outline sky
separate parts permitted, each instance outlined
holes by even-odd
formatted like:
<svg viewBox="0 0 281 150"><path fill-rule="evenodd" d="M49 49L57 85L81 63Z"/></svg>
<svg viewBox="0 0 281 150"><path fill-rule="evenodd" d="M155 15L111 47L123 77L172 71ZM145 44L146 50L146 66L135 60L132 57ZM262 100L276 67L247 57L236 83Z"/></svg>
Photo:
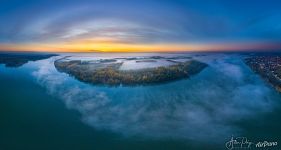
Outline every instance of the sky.
<svg viewBox="0 0 281 150"><path fill-rule="evenodd" d="M0 51L37 51L72 52L154 52L193 51L217 51L276 50L281 50L281 1L273 0L166 0L73 0L0 0Z"/></svg>

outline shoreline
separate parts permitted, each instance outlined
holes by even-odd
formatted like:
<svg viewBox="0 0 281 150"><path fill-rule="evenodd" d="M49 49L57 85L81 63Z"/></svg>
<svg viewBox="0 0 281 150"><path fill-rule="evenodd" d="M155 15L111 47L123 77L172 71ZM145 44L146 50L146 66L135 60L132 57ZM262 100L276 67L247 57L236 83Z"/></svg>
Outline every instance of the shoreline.
<svg viewBox="0 0 281 150"><path fill-rule="evenodd" d="M97 85L120 86L130 86L145 85L160 84L174 81L182 79L187 78L200 72L209 65L198 61L192 60L168 66L164 66L152 68L148 68L133 70L121 70L119 69L122 63L118 63L108 64L104 66L101 64L95 65L88 63L82 62L78 60L74 60L66 62L60 61L55 61L54 63L55 67L59 72L63 72L83 82L92 84Z"/></svg>

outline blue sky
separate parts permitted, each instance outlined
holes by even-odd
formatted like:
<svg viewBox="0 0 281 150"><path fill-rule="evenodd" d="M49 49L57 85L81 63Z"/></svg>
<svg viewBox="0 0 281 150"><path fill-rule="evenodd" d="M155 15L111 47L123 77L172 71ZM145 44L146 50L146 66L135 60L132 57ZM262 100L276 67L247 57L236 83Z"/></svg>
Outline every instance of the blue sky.
<svg viewBox="0 0 281 150"><path fill-rule="evenodd" d="M1 0L0 5L0 49L19 49L24 46L31 47L51 45L49 48L59 48L63 47L68 48L72 46L83 49L85 45L93 49L105 47L109 44L109 47L124 45L145 45L146 48L150 46L161 45L171 45L178 47L204 48L209 47L225 47L230 46L238 49L244 46L248 49L254 49L260 46L265 49L268 47L276 49L281 48L281 2L270 0L251 1L239 0L131 0L94 0L88 1L62 0L58 1L48 0L25 1L21 0Z"/></svg>

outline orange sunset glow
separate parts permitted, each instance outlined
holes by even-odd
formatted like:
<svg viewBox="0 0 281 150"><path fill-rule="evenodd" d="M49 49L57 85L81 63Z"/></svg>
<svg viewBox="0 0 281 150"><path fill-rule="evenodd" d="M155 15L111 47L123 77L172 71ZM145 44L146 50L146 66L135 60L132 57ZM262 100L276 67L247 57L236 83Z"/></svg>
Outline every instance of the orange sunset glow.
<svg viewBox="0 0 281 150"><path fill-rule="evenodd" d="M5 50L14 51L27 51L50 52L172 52L205 51L226 51L257 50L274 50L279 49L280 45L276 44L264 43L265 44L257 43L259 44L254 43L234 44L236 43L222 44L165 44L135 44L117 43L113 42L111 43L107 42L95 43L91 43L87 41L82 41L78 42L59 43L39 44L0 44L0 50L5 51Z"/></svg>

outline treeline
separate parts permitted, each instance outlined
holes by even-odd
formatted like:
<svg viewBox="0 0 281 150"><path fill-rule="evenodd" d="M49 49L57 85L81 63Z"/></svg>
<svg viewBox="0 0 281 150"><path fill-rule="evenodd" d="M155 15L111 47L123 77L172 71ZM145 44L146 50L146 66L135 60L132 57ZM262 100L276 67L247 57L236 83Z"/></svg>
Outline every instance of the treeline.
<svg viewBox="0 0 281 150"><path fill-rule="evenodd" d="M198 73L206 67L207 67L207 64L192 60L192 61L183 62L178 64L164 67L151 68L135 70L121 70L117 69L123 64L119 63L115 63L108 66L104 68L93 69L91 64L86 64L79 61L56 61L54 66L58 69L56 70L67 73L73 76L82 81L95 84L119 85L139 85L155 83L159 83L186 78L197 73Z"/></svg>

